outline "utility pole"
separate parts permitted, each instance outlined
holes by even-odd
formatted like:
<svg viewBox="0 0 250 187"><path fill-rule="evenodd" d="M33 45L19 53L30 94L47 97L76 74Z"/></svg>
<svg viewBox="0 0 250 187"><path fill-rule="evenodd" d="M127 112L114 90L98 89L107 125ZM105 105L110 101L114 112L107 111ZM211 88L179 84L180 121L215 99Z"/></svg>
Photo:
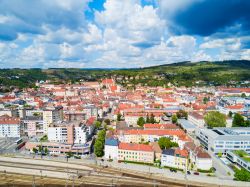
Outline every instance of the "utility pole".
<svg viewBox="0 0 250 187"><path fill-rule="evenodd" d="M32 183L32 187L36 187L35 180L35 176L33 175Z"/></svg>

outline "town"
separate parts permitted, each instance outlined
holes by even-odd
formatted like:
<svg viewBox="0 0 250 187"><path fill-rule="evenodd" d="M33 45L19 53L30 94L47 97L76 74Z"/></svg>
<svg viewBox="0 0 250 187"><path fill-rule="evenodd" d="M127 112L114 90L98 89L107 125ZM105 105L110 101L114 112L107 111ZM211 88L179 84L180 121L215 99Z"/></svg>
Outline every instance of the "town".
<svg viewBox="0 0 250 187"><path fill-rule="evenodd" d="M145 168L154 168L159 172L168 172L174 174L214 177L230 180L249 181L250 175L250 88L216 87L176 87L170 84L164 87L137 86L133 89L128 89L118 84L112 77L103 79L98 82L82 82L74 84L54 84L49 81L36 81L36 88L27 88L22 91L15 90L0 95L0 155L17 155L46 158L67 159L91 160L99 163L104 167L114 167L118 168L124 166L145 171Z"/></svg>

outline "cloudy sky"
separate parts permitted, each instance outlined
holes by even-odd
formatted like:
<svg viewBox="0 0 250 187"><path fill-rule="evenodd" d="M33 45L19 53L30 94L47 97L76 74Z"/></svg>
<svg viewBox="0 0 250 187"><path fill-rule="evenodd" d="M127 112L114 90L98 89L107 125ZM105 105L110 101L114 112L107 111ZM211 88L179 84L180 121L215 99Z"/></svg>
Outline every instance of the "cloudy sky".
<svg viewBox="0 0 250 187"><path fill-rule="evenodd" d="M250 0L245 0L0 0L0 68L48 68L52 67L95 68L117 68L142 67L184 61L219 60L236 59L250 59Z"/></svg>

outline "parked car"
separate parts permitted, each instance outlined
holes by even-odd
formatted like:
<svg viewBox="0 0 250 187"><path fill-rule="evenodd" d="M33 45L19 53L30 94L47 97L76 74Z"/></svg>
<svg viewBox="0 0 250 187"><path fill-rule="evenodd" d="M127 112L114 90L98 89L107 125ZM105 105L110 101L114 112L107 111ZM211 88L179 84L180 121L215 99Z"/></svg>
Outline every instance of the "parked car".
<svg viewBox="0 0 250 187"><path fill-rule="evenodd" d="M194 175L199 175L199 172L194 172Z"/></svg>
<svg viewBox="0 0 250 187"><path fill-rule="evenodd" d="M190 175L192 173L189 171L187 171L187 174Z"/></svg>

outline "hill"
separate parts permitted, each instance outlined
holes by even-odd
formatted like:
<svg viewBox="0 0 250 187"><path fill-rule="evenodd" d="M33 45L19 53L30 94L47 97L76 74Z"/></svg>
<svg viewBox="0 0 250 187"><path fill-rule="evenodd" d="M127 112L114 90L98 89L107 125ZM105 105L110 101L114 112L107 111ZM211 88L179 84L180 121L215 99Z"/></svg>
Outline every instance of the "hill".
<svg viewBox="0 0 250 187"><path fill-rule="evenodd" d="M1 91L7 91L16 87L22 88L29 87L34 87L36 80L50 80L56 84L72 82L71 83L82 81L97 81L103 78L112 77L116 79L118 83L128 87L133 87L138 84L153 86L160 86L167 85L169 82L177 86L208 85L233 85L243 81L250 80L250 61L242 60L235 60L231 61L200 62L193 63L189 62L183 62L177 63L143 68L129 69L76 69L72 68L68 69L25 69L0 69L0 83Z"/></svg>

